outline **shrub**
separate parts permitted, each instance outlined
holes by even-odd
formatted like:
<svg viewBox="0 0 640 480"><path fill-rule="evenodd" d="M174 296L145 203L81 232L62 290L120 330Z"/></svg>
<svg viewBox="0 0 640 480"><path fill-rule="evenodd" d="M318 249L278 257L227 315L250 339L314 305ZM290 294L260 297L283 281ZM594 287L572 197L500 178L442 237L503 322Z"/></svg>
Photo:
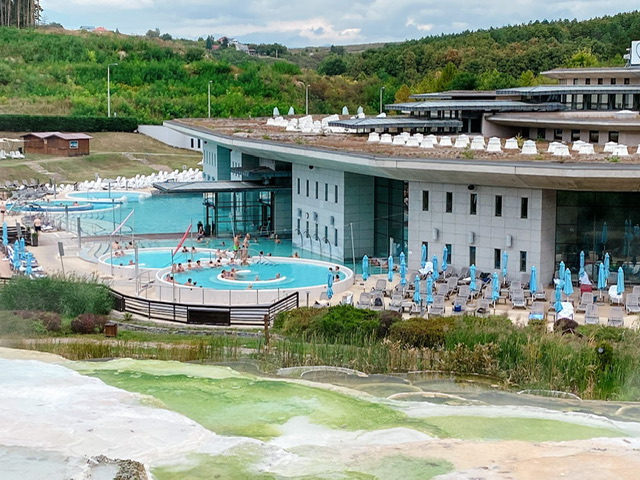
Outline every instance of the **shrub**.
<svg viewBox="0 0 640 480"><path fill-rule="evenodd" d="M81 314L71 321L71 329L73 333L88 334L104 332L104 326L109 320L108 316L88 313L89 314Z"/></svg>
<svg viewBox="0 0 640 480"><path fill-rule="evenodd" d="M391 340L398 341L406 345L417 347L439 347L444 346L447 332L454 328L455 319L448 317L440 317L428 320L423 318L415 317L403 322L394 323L390 329L390 335Z"/></svg>
<svg viewBox="0 0 640 480"><path fill-rule="evenodd" d="M339 305L326 309L325 313L310 324L310 333L330 341L343 341L348 339L354 341L365 338L369 338L376 335L380 325L379 318L376 312L363 309L358 309L350 305Z"/></svg>
<svg viewBox="0 0 640 480"><path fill-rule="evenodd" d="M380 338L384 338L388 336L391 328L393 324L403 319L401 313L393 311L384 311L380 313L379 320L379 325L377 335Z"/></svg>
<svg viewBox="0 0 640 480"><path fill-rule="evenodd" d="M138 126L138 122L135 118L121 117L69 117L37 115L0 115L0 131L7 131L23 132L38 131L88 132L112 131L117 132L132 132L136 130Z"/></svg>

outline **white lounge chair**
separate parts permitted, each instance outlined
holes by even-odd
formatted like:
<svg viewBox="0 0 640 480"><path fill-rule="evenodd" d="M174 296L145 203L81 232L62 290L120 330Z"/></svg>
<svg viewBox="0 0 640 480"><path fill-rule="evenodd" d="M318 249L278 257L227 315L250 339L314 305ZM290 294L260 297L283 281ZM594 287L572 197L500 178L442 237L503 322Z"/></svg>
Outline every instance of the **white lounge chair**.
<svg viewBox="0 0 640 480"><path fill-rule="evenodd" d="M624 326L624 312L621 307L611 307L610 311L607 324L614 327L620 327Z"/></svg>

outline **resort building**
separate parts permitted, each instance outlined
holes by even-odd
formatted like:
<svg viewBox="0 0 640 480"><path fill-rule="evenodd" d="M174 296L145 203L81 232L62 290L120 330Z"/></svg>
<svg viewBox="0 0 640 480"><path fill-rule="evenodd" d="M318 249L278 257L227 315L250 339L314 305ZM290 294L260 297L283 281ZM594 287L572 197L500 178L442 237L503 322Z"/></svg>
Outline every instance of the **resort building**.
<svg viewBox="0 0 640 480"><path fill-rule="evenodd" d="M327 122L330 129L346 129L345 133L314 134L312 130L300 131L265 125L265 119L223 120L196 119L165 122L168 127L202 141L205 183L199 186L205 194L210 229L219 235L256 230L292 238L294 246L332 260L350 263L366 254L373 258L406 253L410 270L420 267L422 245L441 261L444 246L448 247L449 264L461 267L474 264L483 272L500 271L504 252L508 253L507 277L516 278L536 265L542 283L550 282L561 259L577 274L579 252L585 251L588 275L607 251L612 257L611 271L623 266L629 282L640 283L640 157L636 152L640 137L640 59L635 55L629 67L598 69L559 69L543 73L559 84L507 89L491 92L446 92L416 96L417 101L385 106L388 111L403 112L403 116L337 119ZM455 137L449 147L417 146L429 134L440 138L465 134L520 138L515 150L488 150L483 139L456 149ZM555 142L591 144L583 156L563 145L560 154L551 152ZM395 132L406 140L378 142L369 140ZM532 140L533 156L520 149L527 138ZM620 147L613 155L610 141Z"/></svg>

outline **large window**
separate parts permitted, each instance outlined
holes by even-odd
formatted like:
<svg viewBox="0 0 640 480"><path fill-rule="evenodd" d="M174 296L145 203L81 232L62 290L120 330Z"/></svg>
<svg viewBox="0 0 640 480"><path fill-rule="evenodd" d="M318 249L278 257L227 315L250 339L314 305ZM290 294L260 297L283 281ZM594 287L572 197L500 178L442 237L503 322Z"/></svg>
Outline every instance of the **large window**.
<svg viewBox="0 0 640 480"><path fill-rule="evenodd" d="M525 251L520 251L520 263L519 267L520 272L526 272L527 270L527 252Z"/></svg>
<svg viewBox="0 0 640 480"><path fill-rule="evenodd" d="M494 269L499 270L501 269L501 250L499 249L494 249Z"/></svg>
<svg viewBox="0 0 640 480"><path fill-rule="evenodd" d="M429 191L425 190L423 190L422 193L422 210L424 211L428 211L429 209Z"/></svg>
<svg viewBox="0 0 640 480"><path fill-rule="evenodd" d="M599 131L597 131L591 130L593 131L589 131L589 142L593 144L598 144L599 142Z"/></svg>
<svg viewBox="0 0 640 480"><path fill-rule="evenodd" d="M476 247L474 246L470 246L469 249L469 265L475 265L476 263Z"/></svg>
<svg viewBox="0 0 640 480"><path fill-rule="evenodd" d="M475 193L471 193L470 196L470 209L469 211L470 215L476 215L477 213L477 205L478 195Z"/></svg>
<svg viewBox="0 0 640 480"><path fill-rule="evenodd" d="M452 253L452 246L453 245L449 244L444 245L446 246L448 252L447 255L447 261L449 265L451 265Z"/></svg>
<svg viewBox="0 0 640 480"><path fill-rule="evenodd" d="M495 216L497 217L501 217L502 215L502 201L503 199L501 195L496 195L495 198Z"/></svg>
<svg viewBox="0 0 640 480"><path fill-rule="evenodd" d="M300 195L301 193L301 179L299 178L297 178L297 195Z"/></svg>
<svg viewBox="0 0 640 480"><path fill-rule="evenodd" d="M453 210L453 192L446 192L446 200L445 211L450 214Z"/></svg>
<svg viewBox="0 0 640 480"><path fill-rule="evenodd" d="M522 199L521 197L521 209L520 218L525 219L529 218L528 217L528 212L529 206L527 197L523 197Z"/></svg>
<svg viewBox="0 0 640 480"><path fill-rule="evenodd" d="M310 186L310 182L307 178L306 183L306 197L309 197L310 190L309 188Z"/></svg>

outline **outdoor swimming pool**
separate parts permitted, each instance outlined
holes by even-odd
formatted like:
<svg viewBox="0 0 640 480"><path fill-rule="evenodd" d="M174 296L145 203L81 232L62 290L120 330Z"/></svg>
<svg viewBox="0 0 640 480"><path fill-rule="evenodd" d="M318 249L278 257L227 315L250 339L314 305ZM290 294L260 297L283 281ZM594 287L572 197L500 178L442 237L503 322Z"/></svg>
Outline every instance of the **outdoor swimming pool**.
<svg viewBox="0 0 640 480"><path fill-rule="evenodd" d="M173 263L183 265L185 272L175 274L176 285L185 284L190 277L197 287L225 290L242 290L250 287L254 289L294 289L326 285L330 266L335 271L336 265L326 262L278 257L265 257L261 263L256 256L252 258L249 265L230 264L226 257L221 267L209 267L208 263L211 259L216 260L216 250L200 250L194 254L180 252L173 257ZM138 249L139 269L152 269L159 270L158 279L163 281L172 264L171 249L159 248L155 249ZM126 250L123 257L112 257L111 253L102 256L100 260L103 264L134 269L136 265L128 265L136 260L134 250ZM233 267L236 272L235 279L222 278L222 271L229 272ZM340 280L333 281L346 280L349 271L343 267L338 274ZM202 268L195 268L197 260L201 260ZM194 266L188 269L189 263Z"/></svg>
<svg viewBox="0 0 640 480"><path fill-rule="evenodd" d="M99 204L91 202L85 202L79 203L78 201L66 200L56 200L54 201L31 201L21 204L14 205L13 203L8 203L6 207L10 210L14 209L25 212L50 212L63 213L67 211L70 212L82 212L96 210L104 210L112 208L112 204Z"/></svg>
<svg viewBox="0 0 640 480"><path fill-rule="evenodd" d="M67 193L66 197L74 200L90 202L99 202L106 203L119 202L123 203L130 202L141 202L152 197L152 194L147 192L126 190L112 190L110 191L97 191L75 192Z"/></svg>

